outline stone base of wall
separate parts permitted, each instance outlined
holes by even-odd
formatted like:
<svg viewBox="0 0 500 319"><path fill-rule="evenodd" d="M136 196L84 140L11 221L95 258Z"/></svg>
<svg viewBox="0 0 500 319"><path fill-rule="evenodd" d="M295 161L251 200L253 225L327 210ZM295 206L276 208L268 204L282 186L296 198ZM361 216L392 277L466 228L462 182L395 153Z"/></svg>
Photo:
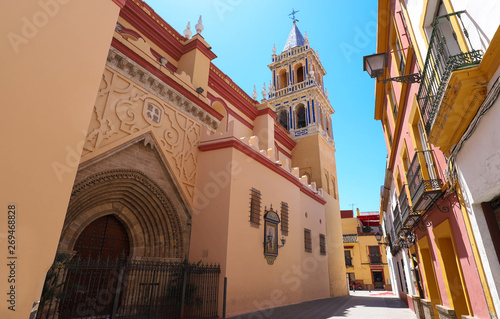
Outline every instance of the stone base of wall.
<svg viewBox="0 0 500 319"><path fill-rule="evenodd" d="M415 315L416 313L416 318L421 319L425 319L421 301L421 299L419 296L413 295L411 297L413 301L414 309Z"/></svg>
<svg viewBox="0 0 500 319"><path fill-rule="evenodd" d="M435 319L434 313L434 309L431 301L425 299L421 299L422 307L425 319Z"/></svg>
<svg viewBox="0 0 500 319"><path fill-rule="evenodd" d="M439 315L439 319L457 319L455 311L453 309L440 305L436 305L436 309L437 309Z"/></svg>
<svg viewBox="0 0 500 319"><path fill-rule="evenodd" d="M467 315L462 315L462 317L461 315L462 319L478 319L478 318L474 316L475 317Z"/></svg>

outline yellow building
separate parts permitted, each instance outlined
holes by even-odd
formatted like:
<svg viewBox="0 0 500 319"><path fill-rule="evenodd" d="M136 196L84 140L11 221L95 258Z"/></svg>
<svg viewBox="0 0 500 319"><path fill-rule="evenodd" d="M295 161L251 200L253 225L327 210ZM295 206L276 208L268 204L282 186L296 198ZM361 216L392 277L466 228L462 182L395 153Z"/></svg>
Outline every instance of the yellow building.
<svg viewBox="0 0 500 319"><path fill-rule="evenodd" d="M344 253L347 276L351 289L367 289L365 290L379 289L392 290L387 258L375 236L382 233L379 220L380 216L378 212L358 212L358 216L354 217L352 210L341 210L342 220L342 227L344 247Z"/></svg>
<svg viewBox="0 0 500 319"><path fill-rule="evenodd" d="M294 22L283 52L272 56L270 89L259 103L256 94L250 97L211 61L217 57L201 34L204 27L201 18L191 32L189 24L182 34L175 30L142 0L116 1L104 5L95 1L65 3L71 10L61 11L58 22L51 23L29 50L22 50L25 42L14 42L22 59L7 56L5 60L14 61L5 86L14 92L22 86L14 74L33 75L34 70L58 76L54 84L34 73L41 84L40 92L28 91L5 103L18 106L5 111L5 116L12 124L22 117L26 123L26 134L5 143L12 156L6 166L13 169L3 176L14 182L4 193L10 202L1 203L23 222L18 233L23 242L10 258L19 256L21 261L14 269L24 276L10 289L17 311L0 310L1 318L26 318L42 296L38 311L51 317L134 315L150 313L161 316L175 309L181 313L210 310L210 316L232 315L315 299L346 294L334 145L330 115L334 114L323 85L324 70L318 57ZM38 50L51 57L34 66L25 61L41 61L34 53ZM84 269L79 261L94 258L93 268ZM105 272L101 262L109 257L117 265L114 269L106 261ZM209 275L210 283L200 284L201 273ZM32 167L33 154L26 150L40 150ZM43 136L44 140L33 144L33 136ZM21 5L11 4L22 15ZM40 118L47 119L47 126L39 124ZM197 263L221 265L200 267ZM46 71L45 65L60 66ZM0 226L7 230L6 218ZM175 299L181 291L185 298ZM98 19L91 16L100 11Z"/></svg>

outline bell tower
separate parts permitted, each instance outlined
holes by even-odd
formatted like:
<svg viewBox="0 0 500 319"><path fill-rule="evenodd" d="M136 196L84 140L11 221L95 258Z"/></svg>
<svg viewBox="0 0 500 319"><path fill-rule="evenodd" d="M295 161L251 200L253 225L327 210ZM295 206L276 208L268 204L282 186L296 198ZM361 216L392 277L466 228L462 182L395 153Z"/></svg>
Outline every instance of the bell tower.
<svg viewBox="0 0 500 319"><path fill-rule="evenodd" d="M332 296L345 295L347 291L344 255L336 170L335 153L335 145L333 137L331 117L334 113L323 80L326 72L322 65L319 54L310 45L307 32L303 36L297 25L298 21L295 17L295 10L289 15L293 15L293 25L282 52L277 54L275 45L273 49L272 62L268 66L272 73L272 80L270 81L268 102L277 115L276 120L289 132L290 136L297 144L292 152L292 167L299 167L299 176L307 176L308 183L315 182L318 188L323 188L323 196L326 201L325 208L327 232L327 253L329 261L330 285L330 292Z"/></svg>

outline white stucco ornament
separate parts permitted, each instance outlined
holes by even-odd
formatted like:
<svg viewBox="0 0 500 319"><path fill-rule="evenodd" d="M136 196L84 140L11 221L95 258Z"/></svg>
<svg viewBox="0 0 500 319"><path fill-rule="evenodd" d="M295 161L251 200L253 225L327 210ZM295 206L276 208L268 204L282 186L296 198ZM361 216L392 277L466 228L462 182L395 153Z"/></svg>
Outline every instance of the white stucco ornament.
<svg viewBox="0 0 500 319"><path fill-rule="evenodd" d="M271 81L270 79L268 88L270 93L274 92L273 91L272 80Z"/></svg>
<svg viewBox="0 0 500 319"><path fill-rule="evenodd" d="M316 79L315 78L314 73L315 75L315 72L313 68L312 67L312 63L310 63L309 66L309 74L312 80Z"/></svg>
<svg viewBox="0 0 500 319"><path fill-rule="evenodd" d="M200 15L198 22L195 26L196 31L198 34L202 34L201 33L204 29L204 27L202 23L202 16Z"/></svg>
<svg viewBox="0 0 500 319"><path fill-rule="evenodd" d="M191 37L192 33L192 31L190 29L190 22L189 20L186 28L184 31L184 36L189 39Z"/></svg>
<svg viewBox="0 0 500 319"><path fill-rule="evenodd" d="M261 93L263 97L263 99L267 99L268 91L266 89L266 83L264 82L262 91L261 92Z"/></svg>
<svg viewBox="0 0 500 319"><path fill-rule="evenodd" d="M273 45L273 50L272 48L273 54L274 55L276 55L276 51L277 51L274 43Z"/></svg>
<svg viewBox="0 0 500 319"><path fill-rule="evenodd" d="M305 31L304 36L305 43L308 43L308 38L307 31Z"/></svg>
<svg viewBox="0 0 500 319"><path fill-rule="evenodd" d="M258 95L256 91L256 86L254 85L252 96L252 97L255 101L258 97Z"/></svg>

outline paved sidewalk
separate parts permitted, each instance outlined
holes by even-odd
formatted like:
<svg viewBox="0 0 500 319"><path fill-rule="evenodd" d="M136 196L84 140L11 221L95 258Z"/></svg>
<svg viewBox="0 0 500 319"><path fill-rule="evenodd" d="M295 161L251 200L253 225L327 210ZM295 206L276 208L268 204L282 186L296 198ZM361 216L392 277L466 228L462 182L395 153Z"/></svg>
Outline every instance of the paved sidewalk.
<svg viewBox="0 0 500 319"><path fill-rule="evenodd" d="M370 292L366 291L357 291L347 296L343 296L317 300L276 308L274 308L232 317L229 319L330 319L343 319L348 318L371 319L416 319L415 314L398 298L390 292L374 291Z"/></svg>

